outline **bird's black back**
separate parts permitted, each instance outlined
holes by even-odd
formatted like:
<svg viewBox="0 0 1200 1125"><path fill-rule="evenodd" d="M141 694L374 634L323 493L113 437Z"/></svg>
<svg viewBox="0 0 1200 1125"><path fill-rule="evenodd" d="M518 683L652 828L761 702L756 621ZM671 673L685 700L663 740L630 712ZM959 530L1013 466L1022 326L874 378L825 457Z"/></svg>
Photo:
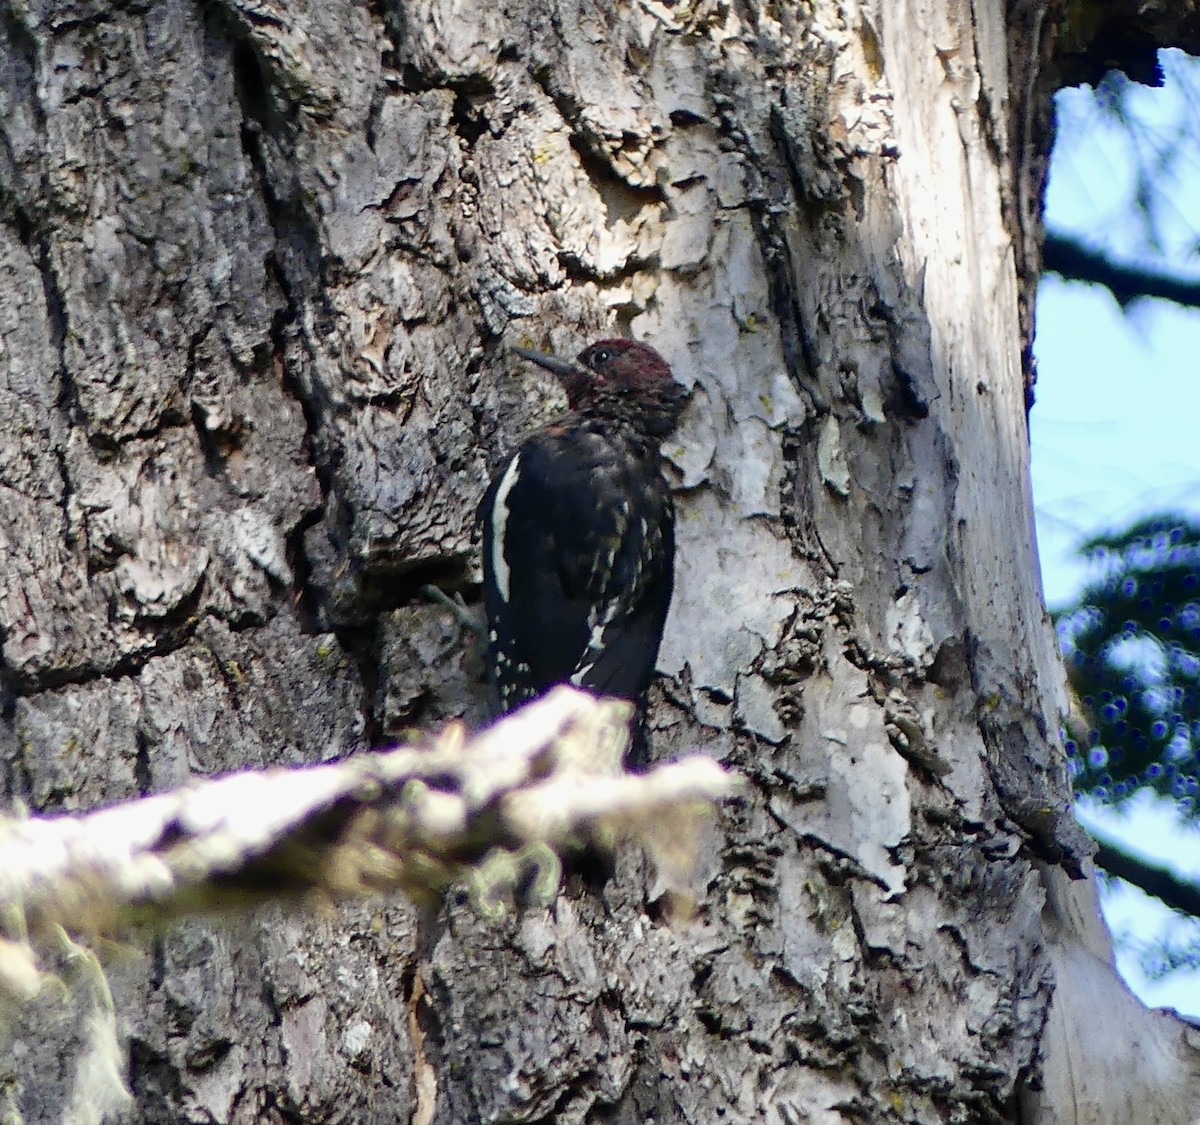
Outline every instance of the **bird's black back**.
<svg viewBox="0 0 1200 1125"><path fill-rule="evenodd" d="M651 681L672 590L674 544L672 503L656 443L629 426L572 414L531 436L497 473L482 502L484 591L489 627L489 657L502 711L507 711L558 683L569 682L593 692L640 701Z"/></svg>

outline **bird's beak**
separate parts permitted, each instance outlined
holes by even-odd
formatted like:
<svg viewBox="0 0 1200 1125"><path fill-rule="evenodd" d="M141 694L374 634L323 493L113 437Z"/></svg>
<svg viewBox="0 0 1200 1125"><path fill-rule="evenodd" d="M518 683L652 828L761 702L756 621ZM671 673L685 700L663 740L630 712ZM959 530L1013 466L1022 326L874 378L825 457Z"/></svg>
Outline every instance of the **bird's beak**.
<svg viewBox="0 0 1200 1125"><path fill-rule="evenodd" d="M583 373L583 369L575 362L552 355L520 347L512 347L512 351L523 358L532 362L551 372L560 379L577 378Z"/></svg>

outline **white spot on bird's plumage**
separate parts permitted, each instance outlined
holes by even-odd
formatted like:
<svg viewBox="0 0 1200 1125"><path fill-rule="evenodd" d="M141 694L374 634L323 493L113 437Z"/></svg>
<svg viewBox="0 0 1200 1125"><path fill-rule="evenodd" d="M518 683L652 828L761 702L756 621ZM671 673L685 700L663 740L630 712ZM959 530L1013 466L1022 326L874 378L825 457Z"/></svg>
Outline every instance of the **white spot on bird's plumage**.
<svg viewBox="0 0 1200 1125"><path fill-rule="evenodd" d="M606 646L605 634L621 610L621 601L613 600L608 605L603 615L593 615L590 625L590 632L586 650L576 670L570 677L570 681L573 685L583 687L586 676L591 672Z"/></svg>

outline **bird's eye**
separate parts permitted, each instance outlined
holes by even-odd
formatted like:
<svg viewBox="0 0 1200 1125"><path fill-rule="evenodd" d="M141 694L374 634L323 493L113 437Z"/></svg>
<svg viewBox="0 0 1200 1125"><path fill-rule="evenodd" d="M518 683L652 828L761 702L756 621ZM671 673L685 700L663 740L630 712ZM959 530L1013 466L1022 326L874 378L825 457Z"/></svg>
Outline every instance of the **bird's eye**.
<svg viewBox="0 0 1200 1125"><path fill-rule="evenodd" d="M603 365L609 362L612 357L612 351L606 348L600 348L593 352L591 358L591 366L595 367Z"/></svg>

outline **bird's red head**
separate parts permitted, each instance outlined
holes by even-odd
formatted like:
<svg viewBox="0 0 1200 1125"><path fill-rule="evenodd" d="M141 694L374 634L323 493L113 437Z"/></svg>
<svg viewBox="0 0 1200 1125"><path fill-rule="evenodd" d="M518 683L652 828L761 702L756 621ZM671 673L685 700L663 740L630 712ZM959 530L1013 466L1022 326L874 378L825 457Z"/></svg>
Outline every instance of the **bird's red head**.
<svg viewBox="0 0 1200 1125"><path fill-rule="evenodd" d="M572 410L622 415L651 434L664 436L674 429L685 403L686 391L673 377L670 367L657 351L648 345L624 337L599 340L585 348L573 362L521 348L514 349L518 354L554 372L563 386Z"/></svg>

